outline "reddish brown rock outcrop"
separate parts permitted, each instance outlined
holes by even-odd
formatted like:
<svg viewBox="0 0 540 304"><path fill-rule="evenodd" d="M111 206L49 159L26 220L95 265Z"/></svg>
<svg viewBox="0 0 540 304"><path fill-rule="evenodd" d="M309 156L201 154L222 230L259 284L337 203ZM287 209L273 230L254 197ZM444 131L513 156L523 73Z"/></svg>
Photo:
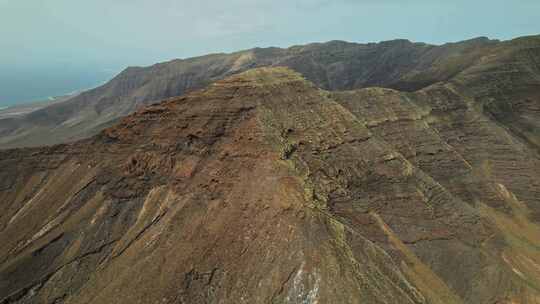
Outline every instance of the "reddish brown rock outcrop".
<svg viewBox="0 0 540 304"><path fill-rule="evenodd" d="M457 93L451 85L435 85L411 94L385 89L369 89L338 93L325 92L287 68L259 68L221 80L202 90L138 110L93 138L72 144L38 149L7 150L0 152L1 179L0 250L0 303L440 303L537 303L540 296L538 203L539 163L535 148L486 116L465 93Z"/></svg>

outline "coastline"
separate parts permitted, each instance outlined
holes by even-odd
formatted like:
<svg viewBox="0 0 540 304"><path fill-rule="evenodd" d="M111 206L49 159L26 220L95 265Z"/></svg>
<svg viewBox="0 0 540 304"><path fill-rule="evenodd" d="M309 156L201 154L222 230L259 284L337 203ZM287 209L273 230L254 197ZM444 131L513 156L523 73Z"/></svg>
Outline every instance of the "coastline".
<svg viewBox="0 0 540 304"><path fill-rule="evenodd" d="M17 104L10 106L0 106L0 119L11 118L24 115L43 108L53 104L63 102L81 93L78 92L74 94L52 97L45 99L43 99L26 103Z"/></svg>

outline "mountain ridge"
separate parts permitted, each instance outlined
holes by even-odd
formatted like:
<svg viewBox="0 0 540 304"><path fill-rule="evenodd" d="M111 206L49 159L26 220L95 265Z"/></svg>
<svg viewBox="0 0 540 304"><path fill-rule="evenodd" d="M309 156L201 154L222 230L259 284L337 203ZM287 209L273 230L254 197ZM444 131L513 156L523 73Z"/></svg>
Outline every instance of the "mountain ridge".
<svg viewBox="0 0 540 304"><path fill-rule="evenodd" d="M177 96L189 91L203 88L211 82L254 67L280 65L287 66L298 71L322 88L333 90L355 89L364 87L377 86L413 91L440 81L447 81L476 63L479 58L490 54L507 52L513 48L538 47L538 35L500 42L482 38L435 46L401 40L378 43L364 44L333 42L286 48L259 48L227 54L216 54L166 62L143 68L128 68L103 86L86 92L64 104L39 110L24 117L0 120L0 143L3 148L52 144L75 140L92 135L140 107L165 98Z"/></svg>

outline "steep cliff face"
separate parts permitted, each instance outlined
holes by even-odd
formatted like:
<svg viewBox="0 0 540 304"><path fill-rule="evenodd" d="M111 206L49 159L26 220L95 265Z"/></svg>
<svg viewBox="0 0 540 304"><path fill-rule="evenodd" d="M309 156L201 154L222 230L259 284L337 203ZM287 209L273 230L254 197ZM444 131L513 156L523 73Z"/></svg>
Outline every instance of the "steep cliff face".
<svg viewBox="0 0 540 304"><path fill-rule="evenodd" d="M268 66L287 66L300 73L319 87L329 90L346 90L377 86L409 91L415 91L441 81L450 81L463 73L467 76L459 77L467 88L470 82L478 87L478 93L485 89L485 74L490 74L489 83L503 81L504 74L500 70L508 70L508 63L520 61L523 68L507 75L531 82L538 83L538 52L529 50L538 48L538 37L527 37L513 41L500 42L482 38L436 46L399 40L367 44L359 44L336 41L291 47L287 49L273 48L255 49L229 54L217 54L182 60L176 60L143 68L129 68L103 86L89 91L63 103L53 105L18 118L0 119L0 148L23 147L62 143L88 137L113 124L119 119L141 107L164 99L202 88L215 81L255 67ZM527 118L527 124L513 126L523 134L531 132L528 126L535 123L533 118ZM536 98L531 102L526 99L520 104L524 111L535 110ZM521 118L527 116L516 113ZM497 100L492 107L499 105Z"/></svg>
<svg viewBox="0 0 540 304"><path fill-rule="evenodd" d="M513 272L533 286L538 287L538 234L540 195L540 161L536 149L515 135L508 128L489 118L489 113L485 114L470 97L458 94L451 86L438 85L413 93L406 93L385 89L366 89L358 91L332 93L332 97L366 123L369 130L383 139L414 165L434 179L438 184L451 193L454 198L472 207L495 231L478 246L485 249L484 253L492 256L495 251L511 267ZM504 277L508 274L499 273L489 266L484 266L486 273L480 277L477 267L485 262L482 254L456 246L444 250L456 260L447 259L434 248L444 245L425 242L426 238L418 238L421 242L405 242L439 275L467 302L481 303L486 300L481 298L472 289L484 284L485 291L501 284L498 276ZM389 211L396 214L401 227L423 226L416 215L404 217L402 210L396 211L393 206ZM518 298L514 301L521 303L536 302L537 298ZM480 235L473 230L466 228L470 235ZM448 213L444 218L452 218Z"/></svg>
<svg viewBox="0 0 540 304"><path fill-rule="evenodd" d="M202 90L141 109L92 138L77 143L44 148L0 151L0 204L3 211L0 220L0 303L411 303L540 303L540 194L540 160L533 146L496 121L466 93L457 93L453 84L437 84L412 93L376 88L342 92L328 92L303 79L301 75L285 68L259 68L225 78Z"/></svg>
<svg viewBox="0 0 540 304"><path fill-rule="evenodd" d="M466 93L475 100L484 112L540 151L540 37L526 37L503 43L493 50L491 54L483 58L479 64L469 68L453 79L452 83L458 91Z"/></svg>

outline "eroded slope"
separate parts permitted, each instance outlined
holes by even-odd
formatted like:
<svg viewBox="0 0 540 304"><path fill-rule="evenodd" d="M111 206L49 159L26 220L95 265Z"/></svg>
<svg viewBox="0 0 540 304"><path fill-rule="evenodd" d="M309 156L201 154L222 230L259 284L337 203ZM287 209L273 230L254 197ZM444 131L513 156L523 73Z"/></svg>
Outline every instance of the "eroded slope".
<svg viewBox="0 0 540 304"><path fill-rule="evenodd" d="M1 177L0 196L3 212L0 217L0 303L480 303L538 303L539 292L538 219L531 215L538 210L538 195L519 181L539 184L537 162L525 163L532 152L526 144L508 145L511 137L500 139L505 131L467 105L466 99L436 88L413 94L377 89L333 94L321 90L286 68L261 68L222 80L203 90L142 109L91 139L73 144L40 149L8 150L0 153ZM524 170L511 170L513 162Z"/></svg>

